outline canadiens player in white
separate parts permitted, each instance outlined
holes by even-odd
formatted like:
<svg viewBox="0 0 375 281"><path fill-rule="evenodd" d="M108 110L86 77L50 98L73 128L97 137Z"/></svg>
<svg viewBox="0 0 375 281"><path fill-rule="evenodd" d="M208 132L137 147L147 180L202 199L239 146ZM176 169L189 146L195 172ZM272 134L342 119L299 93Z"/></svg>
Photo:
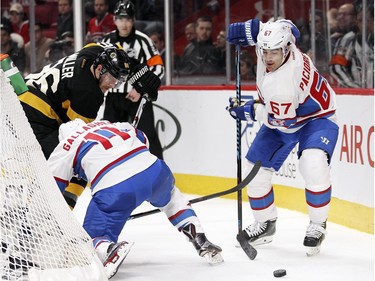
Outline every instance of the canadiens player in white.
<svg viewBox="0 0 375 281"><path fill-rule="evenodd" d="M296 42L299 38L299 31L291 21L282 19L275 22L263 23L256 19L251 19L247 21L230 24L228 30L227 41L232 44L244 46L256 46L257 59L257 71L256 84L259 99L249 101L243 105L233 97L227 107L232 117L247 120L259 121L263 123L246 155L246 167L249 171L257 160L261 160L262 167L255 178L248 186L247 191L255 222L243 230L243 234L252 246L271 242L276 230L276 222L278 215L274 200L274 195L271 179L274 171L278 171L292 149L298 144L299 169L305 181L305 195L310 219L303 242L308 256L317 254L320 250L320 246L326 235L326 223L328 216L331 197L330 163L338 137L338 126L336 120L336 112L335 93L328 83L318 72L309 57L298 49Z"/></svg>
<svg viewBox="0 0 375 281"><path fill-rule="evenodd" d="M63 193L70 179L74 176L90 181L91 185L92 197L82 226L93 239L94 246L99 257L103 262L109 279L114 276L130 249L131 245L124 241L118 242L118 237L133 210L145 201L149 201L153 206L157 207L166 214L170 222L191 241L199 255L203 257L211 264L222 263L221 248L208 241L199 220L191 206L174 185L175 180L169 168L164 161L150 153L148 140L145 134L128 123L111 123L107 121L98 121L86 124L79 118L61 125L59 129L59 136L60 142L47 161L59 187Z"/></svg>

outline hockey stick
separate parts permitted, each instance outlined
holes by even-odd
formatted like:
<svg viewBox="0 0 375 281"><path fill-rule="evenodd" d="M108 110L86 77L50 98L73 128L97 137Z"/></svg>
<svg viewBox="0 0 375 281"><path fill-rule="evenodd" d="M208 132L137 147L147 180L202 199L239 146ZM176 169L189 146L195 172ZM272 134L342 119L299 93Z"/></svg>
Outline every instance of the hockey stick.
<svg viewBox="0 0 375 281"><path fill-rule="evenodd" d="M140 118L146 105L147 101L149 101L149 97L148 94L144 94L142 97L141 101L139 105L135 116L133 121L132 126L136 128L137 127L140 120Z"/></svg>
<svg viewBox="0 0 375 281"><path fill-rule="evenodd" d="M189 203L192 204L208 200L215 198L235 192L236 192L243 189L244 187L248 185L257 174L261 166L261 162L257 161L252 169L246 178L241 182L232 188L222 191L208 195L196 198L189 200ZM130 220L146 216L160 212L160 209L155 209L153 210L152 210L132 215L127 219Z"/></svg>
<svg viewBox="0 0 375 281"><path fill-rule="evenodd" d="M238 233L236 238L240 245L243 250L246 254L251 260L255 259L257 254L257 250L249 244L243 233L242 228L242 188L237 193L237 202L238 224ZM236 136L237 150L237 183L240 183L242 178L241 139L241 120L237 118L236 121L236 126L237 132ZM236 98L239 103L241 102L241 93L240 60L240 51L241 53L240 45L236 45ZM260 161L256 162L260 164Z"/></svg>
<svg viewBox="0 0 375 281"><path fill-rule="evenodd" d="M241 183L242 178L241 151L241 121L238 117L236 120L236 141L237 147L236 145L237 153L237 184ZM236 98L239 104L241 101L241 92L240 69L240 45L236 45ZM242 190L238 190L237 195L237 207L238 227L238 234L242 233Z"/></svg>
<svg viewBox="0 0 375 281"><path fill-rule="evenodd" d="M240 232L237 236L236 238L240 245L243 250L248 257L252 260L254 260L257 255L257 251L254 247L250 245L248 241L244 235L243 232Z"/></svg>

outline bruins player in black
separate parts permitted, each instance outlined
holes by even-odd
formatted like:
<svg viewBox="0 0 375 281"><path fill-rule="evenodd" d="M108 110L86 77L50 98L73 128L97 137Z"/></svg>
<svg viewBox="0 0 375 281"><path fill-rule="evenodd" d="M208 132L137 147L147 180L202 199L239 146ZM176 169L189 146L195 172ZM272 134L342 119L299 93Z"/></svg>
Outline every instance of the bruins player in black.
<svg viewBox="0 0 375 281"><path fill-rule="evenodd" d="M134 88L141 94L147 93L151 99L156 100L158 88L160 87L160 79L150 71L145 72L137 60L130 58L120 46L104 43L92 43L87 45L81 50L58 61L46 66L38 73L29 74L25 79L28 91L19 96L22 105L29 122L47 160L59 142L58 137L58 131L60 124L79 118L87 122L91 122L96 119L98 111L104 100L104 94L109 88L114 88L130 79ZM70 207L74 208L78 196L83 192L86 182L79 179L73 179L70 184L64 196Z"/></svg>
<svg viewBox="0 0 375 281"><path fill-rule="evenodd" d="M135 17L135 8L132 2L125 0L117 3L114 11L116 30L105 35L101 41L114 44L120 44L129 56L138 60L149 68L149 70L162 79L164 75L164 67L162 58L160 54L150 38L145 34L135 29L134 25ZM116 89L111 89L107 94L105 101L105 105L103 119L113 122L133 122L140 100L139 95L129 83L125 83ZM138 125L138 128L144 132L148 138L150 143L150 152L157 156L159 159L163 159L163 154L161 144L155 126L153 104L149 101L145 107Z"/></svg>

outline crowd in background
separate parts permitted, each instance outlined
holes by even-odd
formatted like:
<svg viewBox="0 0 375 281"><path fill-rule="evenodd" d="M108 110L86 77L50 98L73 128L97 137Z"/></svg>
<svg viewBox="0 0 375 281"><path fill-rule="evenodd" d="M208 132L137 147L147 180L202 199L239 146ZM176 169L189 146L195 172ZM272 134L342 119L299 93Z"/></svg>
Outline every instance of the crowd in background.
<svg viewBox="0 0 375 281"><path fill-rule="evenodd" d="M331 7L329 11L315 10L315 31L313 35L311 17L307 20L303 18L291 19L297 26L301 33L301 39L298 45L301 51L308 54L313 60L319 71L335 86L357 88L374 88L374 2L369 0L365 15L366 21L363 25L362 0L357 0L335 7ZM173 55L172 72L174 77L193 76L225 76L227 66L226 57L227 46L225 41L226 31L224 26L215 27L212 17L221 8L218 1L193 1L189 8L194 9L201 9L209 7L210 15L201 15L197 13L196 21L187 23L185 27L185 45L182 53ZM73 5L73 0L57 0L58 12L54 37L45 34L45 30L50 27L36 19L35 27L36 63L36 70L51 62L59 59L74 52ZM2 16L1 23L1 53L8 53L24 75L30 74L30 45L29 24L24 7L18 3L13 3ZM85 43L96 42L100 41L105 34L115 30L113 10L118 0L87 0L84 4L86 30ZM135 27L145 33L151 38L164 59L165 42L164 35L164 1L160 0L146 1L134 1L137 10ZM251 83L255 82L255 73L256 57L252 49L244 49L241 53L241 77L243 81ZM182 20L187 11L182 1L175 1L173 8L174 21ZM230 66L234 71L234 56L232 47L230 57ZM362 38L362 31L364 25L366 30L365 38ZM45 1L38 0L37 5L45 5ZM310 44L314 35L314 45ZM365 69L365 77L361 76Z"/></svg>

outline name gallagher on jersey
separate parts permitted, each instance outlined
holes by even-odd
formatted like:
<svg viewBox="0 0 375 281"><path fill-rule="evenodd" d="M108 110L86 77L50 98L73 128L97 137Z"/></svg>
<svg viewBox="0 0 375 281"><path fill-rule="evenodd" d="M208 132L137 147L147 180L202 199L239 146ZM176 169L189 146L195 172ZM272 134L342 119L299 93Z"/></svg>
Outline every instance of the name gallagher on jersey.
<svg viewBox="0 0 375 281"><path fill-rule="evenodd" d="M110 124L110 122L106 121L98 121L98 122L86 124L86 125L82 127L82 130L84 131L76 131L75 134L70 136L63 145L63 149L67 151L69 151L75 139L76 139L87 131L94 128L98 127L102 125Z"/></svg>

